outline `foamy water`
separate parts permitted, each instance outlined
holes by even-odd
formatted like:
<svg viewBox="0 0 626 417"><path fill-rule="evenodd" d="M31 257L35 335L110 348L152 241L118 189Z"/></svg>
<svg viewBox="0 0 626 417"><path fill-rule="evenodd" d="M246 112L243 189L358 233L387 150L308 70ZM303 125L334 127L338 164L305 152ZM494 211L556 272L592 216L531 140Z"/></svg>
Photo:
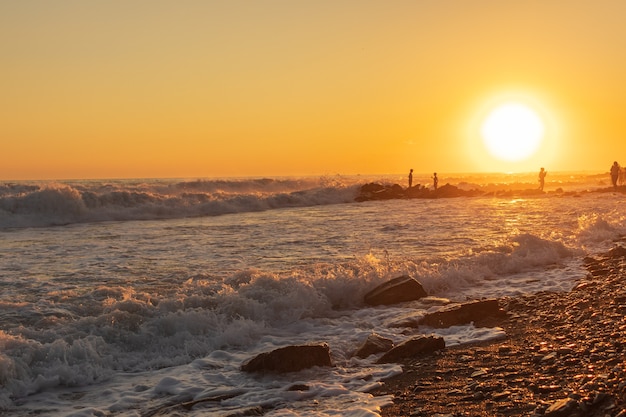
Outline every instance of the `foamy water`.
<svg viewBox="0 0 626 417"><path fill-rule="evenodd" d="M144 180L6 184L0 188L0 286L0 407L7 415L146 416L169 410L188 415L227 414L262 406L266 415L376 415L390 397L375 398L367 392L384 378L402 371L397 365L374 365L376 358L354 359L352 353L372 331L400 342L418 333L440 333L449 345L503 336L499 329L482 329L469 325L440 330L396 327L399 322L416 319L447 302L550 290L567 291L582 274L581 257L610 247L613 240L624 233L624 194L611 192L553 193L531 198L483 197L353 203L359 185L373 179L332 177L316 179L212 180L200 181ZM335 367L281 375L248 375L239 371L242 362L259 353L286 345L327 341ZM376 285L406 272L423 283L431 298L397 306L371 308L363 305L363 295ZM534 176L473 176L442 177L440 184L448 182L465 188L520 189L537 187ZM606 186L603 174L552 174L545 190L590 190ZM177 403L200 401L192 410L175 408ZM295 382L309 386L309 390L288 390ZM402 183L403 178L383 179ZM414 183L429 181L415 177Z"/></svg>

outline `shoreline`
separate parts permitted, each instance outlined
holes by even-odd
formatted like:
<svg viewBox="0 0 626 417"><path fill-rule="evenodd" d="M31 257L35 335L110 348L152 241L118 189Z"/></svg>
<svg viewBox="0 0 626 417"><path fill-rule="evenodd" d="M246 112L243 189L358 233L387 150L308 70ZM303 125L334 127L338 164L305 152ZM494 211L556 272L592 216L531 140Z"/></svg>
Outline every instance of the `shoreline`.
<svg viewBox="0 0 626 417"><path fill-rule="evenodd" d="M374 395L394 395L393 403L380 411L382 416L446 417L471 416L626 417L626 247L618 245L606 253L584 259L587 275L581 278L574 289L566 293L545 292L517 297L506 297L499 300L501 307L508 313L504 319L489 318L475 325L482 327L502 327L506 333L505 338L474 344L452 346L434 354L408 359L402 362L403 373L383 381L383 386L373 391Z"/></svg>

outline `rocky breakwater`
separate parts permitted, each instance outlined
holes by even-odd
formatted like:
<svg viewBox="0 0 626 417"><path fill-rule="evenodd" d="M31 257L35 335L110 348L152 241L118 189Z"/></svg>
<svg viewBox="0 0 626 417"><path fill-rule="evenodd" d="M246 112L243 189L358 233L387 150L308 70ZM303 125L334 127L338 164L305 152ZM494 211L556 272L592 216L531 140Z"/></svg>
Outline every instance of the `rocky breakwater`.
<svg viewBox="0 0 626 417"><path fill-rule="evenodd" d="M383 409L382 416L448 417L469 416L626 417L626 248L618 245L603 255L584 259L588 274L580 280L572 291L567 293L544 292L536 294L498 300L506 316L492 315L488 320L504 329L507 336L502 340L445 348L430 355L402 359L404 373L387 381L377 394L394 394L394 404Z"/></svg>
<svg viewBox="0 0 626 417"><path fill-rule="evenodd" d="M466 190L450 184L446 184L435 190L421 185L417 185L409 188L404 188L397 184L368 183L361 186L355 201L359 202L377 200L404 199L426 199L483 196L488 196L508 198L513 197L529 197L547 195L557 195L561 196L570 195L578 195L578 192L565 192L560 188L547 192L534 188L518 189L504 189L484 191L476 189ZM613 189L605 189L601 190L596 190L605 192Z"/></svg>
<svg viewBox="0 0 626 417"><path fill-rule="evenodd" d="M405 189L398 184L386 185L375 183L370 183L362 186L358 195L355 200L359 202L374 200L383 200L407 198L445 198L482 195L481 191L473 190L467 191L450 184L446 184L440 187L436 190L432 190L428 188L419 185Z"/></svg>

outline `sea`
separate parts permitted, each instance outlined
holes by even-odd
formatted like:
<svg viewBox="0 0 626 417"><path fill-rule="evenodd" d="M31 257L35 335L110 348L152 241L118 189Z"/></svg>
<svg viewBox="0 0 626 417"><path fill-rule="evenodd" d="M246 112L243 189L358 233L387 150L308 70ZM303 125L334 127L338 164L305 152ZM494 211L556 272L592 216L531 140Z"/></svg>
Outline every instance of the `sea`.
<svg viewBox="0 0 626 417"><path fill-rule="evenodd" d="M361 359L352 354L372 332L398 343L421 334L442 336L448 346L506 337L501 328L483 328L470 324L443 329L402 326L448 304L493 297L517 296L545 291L570 291L585 274L583 259L611 249L626 232L626 195L621 188L613 189L607 172L548 172L544 193L536 193L537 174L440 174L439 186L447 183L464 190L481 190L473 197L399 199L355 202L362 185L371 183L407 185L407 175L329 175L314 177L22 181L0 182L0 414L7 416L305 416L377 416L393 397L371 395L384 379L403 372L398 364L376 364L377 355ZM241 372L241 365L256 355L289 345L328 343L333 365L284 374ZM423 285L429 297L397 305L372 307L364 304L364 295L378 285L401 275L411 275ZM432 188L429 175L414 175L413 183Z"/></svg>

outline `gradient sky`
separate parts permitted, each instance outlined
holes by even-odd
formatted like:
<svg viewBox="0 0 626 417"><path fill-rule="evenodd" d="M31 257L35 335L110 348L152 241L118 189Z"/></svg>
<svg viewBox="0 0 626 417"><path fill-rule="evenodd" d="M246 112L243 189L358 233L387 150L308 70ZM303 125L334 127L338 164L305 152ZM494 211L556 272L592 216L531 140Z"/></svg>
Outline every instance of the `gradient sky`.
<svg viewBox="0 0 626 417"><path fill-rule="evenodd" d="M626 1L616 0L582 1L417 0L411 1L284 0L164 1L155 0L59 1L0 0L0 141L0 179L28 179L263 176L406 173L410 167L417 172L489 172L534 171L544 165L548 171L607 171L614 159L626 163ZM540 114L547 132L538 153L526 161L511 163L491 158L482 147L479 124L493 106L508 99L527 103Z"/></svg>

